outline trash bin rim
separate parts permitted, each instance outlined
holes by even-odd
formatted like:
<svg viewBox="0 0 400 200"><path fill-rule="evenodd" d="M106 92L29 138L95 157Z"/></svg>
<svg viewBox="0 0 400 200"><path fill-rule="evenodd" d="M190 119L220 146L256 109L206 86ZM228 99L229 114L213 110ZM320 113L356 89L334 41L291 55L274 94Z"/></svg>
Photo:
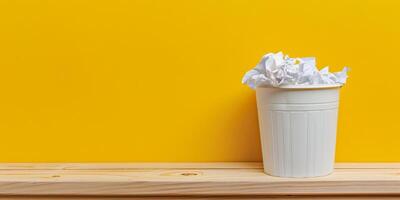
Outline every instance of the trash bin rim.
<svg viewBox="0 0 400 200"><path fill-rule="evenodd" d="M278 87L268 86L258 86L261 88L268 88L285 89L326 89L335 88L339 88L343 86L342 84L320 84L318 85L282 85Z"/></svg>

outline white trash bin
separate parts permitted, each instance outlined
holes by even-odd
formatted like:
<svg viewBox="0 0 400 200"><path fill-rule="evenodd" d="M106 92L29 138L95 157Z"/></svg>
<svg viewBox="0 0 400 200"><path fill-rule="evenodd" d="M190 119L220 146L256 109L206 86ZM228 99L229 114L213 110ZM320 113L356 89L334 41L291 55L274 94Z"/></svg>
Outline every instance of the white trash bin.
<svg viewBox="0 0 400 200"><path fill-rule="evenodd" d="M276 88L270 87L257 87L256 90L259 121L261 138L264 169L265 173L275 176L286 177L312 177L328 175L333 171L335 155L336 136L339 96L339 92L341 85L321 85L299 86L294 85Z"/></svg>

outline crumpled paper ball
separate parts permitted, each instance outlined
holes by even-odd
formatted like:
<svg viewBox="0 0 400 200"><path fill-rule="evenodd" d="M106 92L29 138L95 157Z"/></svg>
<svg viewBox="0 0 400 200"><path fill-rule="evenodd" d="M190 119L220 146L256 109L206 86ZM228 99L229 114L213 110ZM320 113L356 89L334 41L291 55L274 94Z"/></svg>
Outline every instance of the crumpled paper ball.
<svg viewBox="0 0 400 200"><path fill-rule="evenodd" d="M329 67L326 67L320 70L316 67L315 57L297 58L291 58L285 54L285 57L281 51L275 54L273 53L266 54L256 66L245 74L241 82L254 89L259 86L269 86L276 87L288 85L331 85L338 84L342 85L346 83L348 68L344 67L342 71L333 73L329 72Z"/></svg>

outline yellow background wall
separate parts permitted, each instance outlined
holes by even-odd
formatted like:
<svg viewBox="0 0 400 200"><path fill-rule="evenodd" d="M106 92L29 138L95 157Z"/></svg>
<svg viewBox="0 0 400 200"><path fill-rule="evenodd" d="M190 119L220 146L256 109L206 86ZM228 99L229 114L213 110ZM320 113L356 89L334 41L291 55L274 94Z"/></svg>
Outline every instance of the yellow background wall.
<svg viewBox="0 0 400 200"><path fill-rule="evenodd" d="M0 162L115 161L257 161L261 159L254 91L240 83L243 74L257 63L263 54L282 50L293 57L316 56L319 66L331 65L333 70L339 70L346 64L352 69L348 83L342 90L337 151L337 161L400 161L400 96L399 92L400 1L390 0L279 1L257 0L143 0L139 1L59 0L0 0Z"/></svg>

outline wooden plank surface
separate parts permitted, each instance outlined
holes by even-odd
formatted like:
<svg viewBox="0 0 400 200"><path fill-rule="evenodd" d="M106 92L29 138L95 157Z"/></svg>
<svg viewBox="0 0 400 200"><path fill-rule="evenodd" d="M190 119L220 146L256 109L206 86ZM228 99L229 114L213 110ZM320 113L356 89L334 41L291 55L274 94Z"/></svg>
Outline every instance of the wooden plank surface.
<svg viewBox="0 0 400 200"><path fill-rule="evenodd" d="M138 197L159 196L190 196L194 197L209 196L244 196L248 195L267 196L298 195L400 195L400 163L372 163L368 164L356 163L338 163L334 173L326 177L308 178L304 179L294 178L281 178L269 176L264 174L260 163L113 163L107 164L87 163L83 164L77 163L52 163L35 164L29 163L2 163L0 167L0 197L4 197L17 195L22 196L38 195L99 196L134 196Z"/></svg>
<svg viewBox="0 0 400 200"><path fill-rule="evenodd" d="M139 197L129 196L118 197L114 196L0 196L0 200L223 200L247 200L251 199L258 200L317 200L315 199L322 200L397 200L400 198L397 196L287 196L282 195L278 196L166 196L143 196Z"/></svg>
<svg viewBox="0 0 400 200"><path fill-rule="evenodd" d="M18 170L22 169L29 170L54 170L58 169L69 170L96 170L105 169L110 170L133 169L227 169L237 169L235 168L244 169L249 169L262 168L262 163L258 162L202 162L182 163L178 162L172 163L156 163L146 162L144 163L139 162L135 163L0 163L0 170ZM399 166L400 169L400 163Z"/></svg>

